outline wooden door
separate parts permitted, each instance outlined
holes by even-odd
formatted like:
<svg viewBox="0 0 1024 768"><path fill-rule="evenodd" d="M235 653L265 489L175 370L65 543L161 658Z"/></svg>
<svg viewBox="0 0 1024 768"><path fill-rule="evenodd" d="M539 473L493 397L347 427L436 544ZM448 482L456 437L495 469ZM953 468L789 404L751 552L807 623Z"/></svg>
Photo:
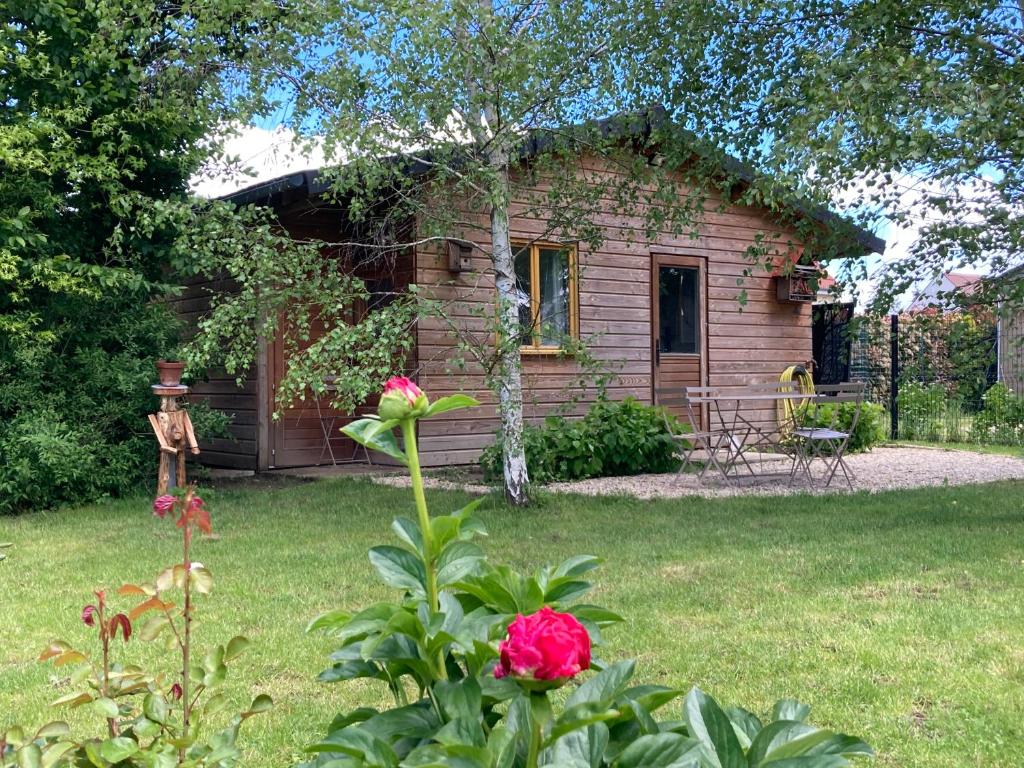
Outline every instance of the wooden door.
<svg viewBox="0 0 1024 768"><path fill-rule="evenodd" d="M332 464L332 455L337 462L349 460L355 455L356 444L340 432L340 428L354 417L333 410L330 405L330 394L325 394L318 399L307 389L305 401L298 399L282 410L278 418L271 418L269 425L269 468L297 467ZM268 363L269 394L268 413L273 414L276 407L277 388L287 366L285 344L280 336L269 346ZM312 329L312 338L316 338L323 329L316 323ZM329 435L330 450L325 446Z"/></svg>
<svg viewBox="0 0 1024 768"><path fill-rule="evenodd" d="M705 386L707 381L707 313L706 260L699 257L652 253L652 302L653 388L680 388L688 386ZM677 413L682 418L686 413Z"/></svg>

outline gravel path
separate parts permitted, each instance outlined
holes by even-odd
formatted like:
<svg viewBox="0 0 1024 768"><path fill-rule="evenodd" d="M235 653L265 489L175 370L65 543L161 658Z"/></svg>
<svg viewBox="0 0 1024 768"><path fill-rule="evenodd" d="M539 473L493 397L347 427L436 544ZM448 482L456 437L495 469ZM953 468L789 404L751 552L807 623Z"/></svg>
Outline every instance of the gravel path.
<svg viewBox="0 0 1024 768"><path fill-rule="evenodd" d="M980 483L1012 479L1024 479L1024 460L1013 457L964 451L909 447L882 447L866 453L847 456L847 462L854 476L854 489L875 492L896 489ZM548 491L594 495L626 495L641 499L674 498L688 496L721 497L747 495L766 496L785 495L797 492L824 493L843 493L849 490L840 473L829 488L809 487L804 481L789 485L788 477L778 478L741 479L726 485L717 474L710 471L701 482L695 474L659 474L604 478L556 483L546 486ZM427 487L465 490L471 493L488 493L492 487L426 478ZM401 476L375 478L376 483L408 487L408 478ZM777 462L778 469L788 471L788 462Z"/></svg>

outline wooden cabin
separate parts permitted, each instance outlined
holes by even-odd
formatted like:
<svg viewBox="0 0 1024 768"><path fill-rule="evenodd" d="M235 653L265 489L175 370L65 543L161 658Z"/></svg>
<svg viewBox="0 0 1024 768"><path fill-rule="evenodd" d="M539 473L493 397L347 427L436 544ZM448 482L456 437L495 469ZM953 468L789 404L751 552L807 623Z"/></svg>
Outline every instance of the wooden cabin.
<svg viewBox="0 0 1024 768"><path fill-rule="evenodd" d="M623 231L643 232L642 220L608 215L606 238L598 249L580 243L537 240L544 223L523 215L519 204L512 211L511 227L526 314L586 342L589 355L612 375L606 394L614 400L630 396L651 404L656 387L696 385L717 386L774 381L787 366L812 360L811 290L808 294L795 279L760 269L746 276L751 264L744 254L761 233L774 233L791 248L798 236L764 210L728 205L718 212L709 204L695 238L665 232L652 239L624 236ZM262 349L257 369L240 390L228 376L196 385L195 394L234 416L235 441L215 440L203 445L203 458L208 464L258 470L330 463L323 428L330 427L330 449L336 459L350 459L356 448L337 431L353 415L332 413L327 404L310 399L272 419L275 387L287 365L279 339ZM408 372L432 397L463 390L479 398L484 405L420 423L421 459L426 467L472 463L493 439L498 426L495 399L486 386L481 368L452 366L457 339L448 322L429 317L419 322ZM464 329L486 334L485 322L475 310L495 302L485 229L452 233L452 241L431 243L396 254L387 264L375 264L363 276L398 291L412 282L448 304L450 317ZM563 354L538 330L524 334L522 364L526 417L536 421L570 399L581 414L597 393L574 358ZM236 202L272 205L282 225L295 235L337 240L342 213L323 198L326 186L313 170L253 186L228 197ZM200 314L209 285L193 284L179 301L180 311L190 318ZM847 255L856 256L884 250L884 242L865 231L855 230ZM823 228L837 222L829 213L809 210ZM468 240L481 248L459 247Z"/></svg>

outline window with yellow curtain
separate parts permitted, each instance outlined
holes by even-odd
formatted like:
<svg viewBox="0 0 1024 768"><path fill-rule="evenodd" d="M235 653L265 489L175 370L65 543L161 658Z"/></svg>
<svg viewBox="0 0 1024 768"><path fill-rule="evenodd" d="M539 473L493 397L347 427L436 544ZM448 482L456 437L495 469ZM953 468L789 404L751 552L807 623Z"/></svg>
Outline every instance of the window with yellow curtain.
<svg viewBox="0 0 1024 768"><path fill-rule="evenodd" d="M556 351L566 338L578 338L579 332L578 305L576 289L576 246L542 243L514 246L521 344L524 352L535 351Z"/></svg>

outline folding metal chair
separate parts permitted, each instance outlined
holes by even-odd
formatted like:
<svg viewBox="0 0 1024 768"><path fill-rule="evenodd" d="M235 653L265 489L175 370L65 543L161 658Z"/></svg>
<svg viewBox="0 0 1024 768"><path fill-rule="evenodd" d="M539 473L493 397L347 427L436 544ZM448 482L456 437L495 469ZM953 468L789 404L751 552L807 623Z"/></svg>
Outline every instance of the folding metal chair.
<svg viewBox="0 0 1024 768"><path fill-rule="evenodd" d="M845 452L859 419L866 386L863 382L848 382L835 385L823 385L816 388L815 395L804 410L805 426L798 426L791 431L796 448L790 475L790 484L794 482L798 472L802 470L813 486L811 463L820 458L825 468L823 487L829 487L837 471L841 469L851 491L853 490L853 474L845 460ZM855 403L854 413L848 431L837 429L842 403ZM817 426L821 406L835 405L827 427Z"/></svg>
<svg viewBox="0 0 1024 768"><path fill-rule="evenodd" d="M698 451L705 452L709 461L704 464L697 478L701 479L712 465L728 480L729 456L731 452L727 432L723 429L706 429L701 426L702 421L698 415L707 401L707 397L693 396L689 393L695 388L656 388L655 393L656 404L664 408L664 416L666 427L676 444L681 457L680 474L693 462L693 456ZM669 407L684 411L691 430L680 432L674 428L673 415L668 411ZM727 454L724 467L718 456L724 450Z"/></svg>

